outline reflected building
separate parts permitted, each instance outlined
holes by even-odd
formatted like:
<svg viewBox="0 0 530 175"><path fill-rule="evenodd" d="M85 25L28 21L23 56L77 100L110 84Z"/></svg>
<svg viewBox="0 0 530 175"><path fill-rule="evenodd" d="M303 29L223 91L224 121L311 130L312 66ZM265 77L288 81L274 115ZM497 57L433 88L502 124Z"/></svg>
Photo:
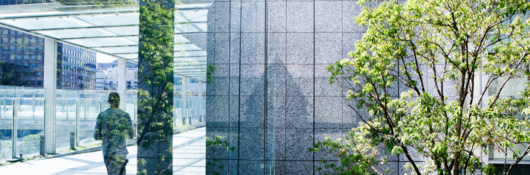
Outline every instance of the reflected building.
<svg viewBox="0 0 530 175"><path fill-rule="evenodd" d="M45 3L51 3L54 1L48 0L0 0L0 5L13 5L28 4Z"/></svg>
<svg viewBox="0 0 530 175"><path fill-rule="evenodd" d="M126 89L128 90L133 89L137 89L138 85L138 68L131 68L127 67L126 78Z"/></svg>
<svg viewBox="0 0 530 175"><path fill-rule="evenodd" d="M85 49L78 47L72 46L67 44L57 43L57 89L80 90L96 90L96 52Z"/></svg>
<svg viewBox="0 0 530 175"><path fill-rule="evenodd" d="M117 90L118 86L118 70L117 65L116 67L108 68L106 71L106 75L105 84L107 88L104 90Z"/></svg>
<svg viewBox="0 0 530 175"><path fill-rule="evenodd" d="M98 69L96 73L96 90L104 90L105 88L106 71L100 70Z"/></svg>
<svg viewBox="0 0 530 175"><path fill-rule="evenodd" d="M44 47L43 38L38 37L9 29L0 27L0 85L2 85L32 87L43 87L43 70L44 62L43 58L44 54L43 49Z"/></svg>
<svg viewBox="0 0 530 175"><path fill-rule="evenodd" d="M117 90L118 86L118 60L108 63L97 63L96 84L96 90ZM137 89L138 83L138 67L136 63L131 62L127 62L126 67L126 89L128 90L133 89Z"/></svg>

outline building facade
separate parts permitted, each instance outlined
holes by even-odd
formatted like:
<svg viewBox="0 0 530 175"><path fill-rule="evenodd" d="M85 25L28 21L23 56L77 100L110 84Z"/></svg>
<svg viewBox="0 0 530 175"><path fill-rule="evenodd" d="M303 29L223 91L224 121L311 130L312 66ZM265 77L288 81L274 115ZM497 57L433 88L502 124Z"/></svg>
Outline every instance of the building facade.
<svg viewBox="0 0 530 175"><path fill-rule="evenodd" d="M138 68L129 68L128 66L126 74L126 86L127 90L133 89L137 89L138 85Z"/></svg>
<svg viewBox="0 0 530 175"><path fill-rule="evenodd" d="M96 86L96 90L116 90L118 87L118 60L108 63L98 63L97 65ZM126 67L126 89L128 90L133 89L137 89L138 83L138 67L136 63L131 62L127 62Z"/></svg>
<svg viewBox="0 0 530 175"><path fill-rule="evenodd" d="M96 90L96 67L97 63L96 56L96 52L66 44L58 43L57 46L57 89L80 90Z"/></svg>
<svg viewBox="0 0 530 175"><path fill-rule="evenodd" d="M53 1L49 0L0 0L0 5L12 5L29 4L46 3L50 3Z"/></svg>
<svg viewBox="0 0 530 175"><path fill-rule="evenodd" d="M44 53L43 54L44 47L43 38L37 37L13 30L0 27L0 85L20 86L31 87L43 87L43 71L44 63L43 59Z"/></svg>

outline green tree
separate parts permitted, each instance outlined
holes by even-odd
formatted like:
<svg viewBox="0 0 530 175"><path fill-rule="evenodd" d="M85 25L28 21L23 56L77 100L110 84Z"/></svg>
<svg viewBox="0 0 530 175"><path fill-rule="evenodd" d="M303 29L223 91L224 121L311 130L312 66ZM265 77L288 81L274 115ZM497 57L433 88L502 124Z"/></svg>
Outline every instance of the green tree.
<svg viewBox="0 0 530 175"><path fill-rule="evenodd" d="M213 64L207 64L206 79L206 83L212 83L212 82L216 80L213 78L213 74L217 69L217 67Z"/></svg>
<svg viewBox="0 0 530 175"><path fill-rule="evenodd" d="M228 161L226 160L221 160L220 156L221 157L225 154L231 151L235 151L235 147L230 147L229 143L226 138L218 135L215 135L213 139L206 137L206 144L209 156L213 157L213 160L208 159L206 163L206 168L207 174L219 175L223 172L225 171L225 167L222 163L222 161Z"/></svg>
<svg viewBox="0 0 530 175"><path fill-rule="evenodd" d="M382 1L377 7L364 7L361 13L353 20L367 30L362 39L356 42L355 50L349 53L350 58L342 60L330 65L325 69L332 74L328 82L340 85L347 90L345 97L351 101L348 106L357 114L361 122L347 134L346 138L333 141L329 138L325 141L316 143L310 151L328 151L337 155L340 159L340 166L323 161L326 166L339 174L379 174L384 173L376 168L378 162L385 162L385 158L378 147L385 146L384 152L396 155L404 155L408 163L404 166L417 174L464 174L478 170L488 173L493 171L492 166L485 163L481 157L481 153L492 154L487 147L504 154L505 166L499 172L509 174L515 164L519 163L530 152L530 125L528 116L530 112L530 91L527 83L518 97L501 98L500 94L508 82L517 79L529 80L528 68L530 51L529 22L527 15L530 4L523 0L504 1L494 0L409 0L403 4L395 1ZM422 167L412 160L414 153L426 159ZM368 0L359 0L360 5L365 5ZM506 163L507 159L514 159L514 164ZM508 152L514 152L513 157L508 157ZM524 149L518 149L513 145L519 145ZM370 115L360 115L364 111Z"/></svg>
<svg viewBox="0 0 530 175"><path fill-rule="evenodd" d="M167 1L145 0L140 8L140 30L139 49L138 72L138 137L137 141L139 154L147 152L158 159L156 161L139 157L138 164L138 174L172 174L172 146L173 119L172 115L173 105L173 84L174 66L173 62L174 34L173 30L174 26L174 0Z"/></svg>
<svg viewBox="0 0 530 175"><path fill-rule="evenodd" d="M12 145L11 142L5 141L0 141L0 160L4 160L12 158L11 157L10 154L11 156L11 149Z"/></svg>
<svg viewBox="0 0 530 175"><path fill-rule="evenodd" d="M23 141L23 145L21 145L20 153L24 155L32 154L37 153L39 152L40 140L40 136L42 133L43 132L36 134L31 134L24 137Z"/></svg>

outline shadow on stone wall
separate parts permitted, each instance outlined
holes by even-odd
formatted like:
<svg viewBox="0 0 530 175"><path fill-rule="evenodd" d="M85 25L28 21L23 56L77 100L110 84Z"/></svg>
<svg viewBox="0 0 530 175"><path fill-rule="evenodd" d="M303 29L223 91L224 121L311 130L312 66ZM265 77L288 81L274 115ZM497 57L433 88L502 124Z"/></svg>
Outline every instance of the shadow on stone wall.
<svg viewBox="0 0 530 175"><path fill-rule="evenodd" d="M239 26L238 21L225 21L227 11L236 9L247 9L238 5L255 5L255 2L242 4L232 3L230 8L226 8L226 2L214 2L210 8L207 16L208 32L205 44L199 44L207 49L207 63L216 65L218 69L214 76L215 81L207 85L207 124L207 137L212 138L219 135L229 141L230 147L235 147L234 151L220 150L216 148L207 148L207 160L212 161L216 159L222 160L217 164L225 168L215 170L223 174L283 174L276 171L281 166L285 166L287 141L286 136L286 116L290 116L291 129L303 126L309 131L308 126L312 126L313 120L312 109L313 105L299 84L312 81L312 77L299 78L288 72L285 64L278 56L273 54L268 55L262 47L267 46L269 51L277 49L281 50L284 45L277 48L264 37L259 35L268 35L268 33L256 33L241 31L243 29L230 29L230 34L219 31L226 27L235 25ZM310 136L303 142L303 148L298 145L295 149L301 154L311 154L306 150L313 142ZM255 12L241 18L254 19L260 19L259 12ZM254 20L247 26L259 26L260 20ZM230 54L219 54L228 49ZM231 20L238 15L232 12ZM191 37L190 41L200 41ZM222 37L226 35L228 39Z"/></svg>

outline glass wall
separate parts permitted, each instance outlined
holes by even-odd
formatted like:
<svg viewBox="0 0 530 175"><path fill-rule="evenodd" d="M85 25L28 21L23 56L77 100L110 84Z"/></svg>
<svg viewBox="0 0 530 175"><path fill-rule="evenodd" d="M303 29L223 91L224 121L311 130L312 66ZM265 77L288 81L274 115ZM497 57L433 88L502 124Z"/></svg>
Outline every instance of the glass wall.
<svg viewBox="0 0 530 175"><path fill-rule="evenodd" d="M184 77L183 76L175 75L174 82L174 110L173 114L174 118L174 127L176 128L188 125L194 125L206 122L205 119L206 107L205 109L206 101L205 95L206 89L206 83L203 83L198 80Z"/></svg>
<svg viewBox="0 0 530 175"><path fill-rule="evenodd" d="M53 1L49 0L0 0L0 5L14 5L29 4L46 3L50 3Z"/></svg>
<svg viewBox="0 0 530 175"><path fill-rule="evenodd" d="M43 135L44 125L44 89L6 86L0 86L0 163L13 157L13 145L16 145L16 155L31 156L39 153L40 135ZM12 132L14 127L17 127L16 132ZM16 134L15 139L12 138Z"/></svg>
<svg viewBox="0 0 530 175"><path fill-rule="evenodd" d="M183 103L182 105L183 99L183 94L182 90L183 84L183 78L179 76L175 75L174 78L174 89L173 94L174 92L173 105L173 112L174 128L181 126L185 124L183 114Z"/></svg>
<svg viewBox="0 0 530 175"><path fill-rule="evenodd" d="M53 105L45 108L55 110L52 122L46 123L53 128L52 132L56 152L62 152L70 147L70 133L75 132L77 144L81 146L99 143L92 138L98 114L111 106L107 101L110 92L119 92L122 96L122 81L126 82L125 103L121 108L130 114L133 125L137 126L137 109L138 65L133 62L138 62L138 6L134 5L116 9L73 7L77 4L72 4L71 7L50 7L56 14L52 16L36 11L32 18L28 18L23 10L5 7L0 10L0 25L13 27L14 31L0 29L0 50L11 55L1 54L0 63L4 63L0 69L1 74L16 68L22 68L37 71L33 74L18 73L14 75L3 74L0 83L6 83L8 78L26 80L32 78L30 82L14 84L18 86L39 85L36 87L47 86L44 74L53 75L55 89L31 89L19 87L1 87L0 92L0 156L0 161L19 155L11 155L13 144L19 152L28 155L38 154L38 149L35 145L44 132L44 95L54 91ZM200 3L186 1L177 5L175 32L174 39L175 79L174 104L175 126L183 128L205 122L206 106L206 69L208 28L206 24L208 12L213 3L205 1ZM124 76L117 57L131 61L127 63ZM13 126L18 126L16 137L17 144L12 141ZM13 113L17 114L18 120L13 124ZM56 56L51 59L49 47ZM56 72L51 72L47 68L54 67ZM101 62L103 55L110 58ZM5 15L11 15L8 21ZM26 37L23 33L32 33ZM115 10L116 14L107 12ZM48 126L46 133L50 134Z"/></svg>
<svg viewBox="0 0 530 175"><path fill-rule="evenodd" d="M0 86L0 162L3 162L8 159L11 159L12 155L12 140L13 118L13 105L15 94L15 88L8 86Z"/></svg>
<svg viewBox="0 0 530 175"><path fill-rule="evenodd" d="M101 106L105 103L109 103L100 98L101 94L106 92L84 91L78 91L79 111L80 115L79 120L78 129L77 133L79 138L79 145L87 145L97 143L93 137L96 121L98 115L101 111Z"/></svg>
<svg viewBox="0 0 530 175"><path fill-rule="evenodd" d="M17 155L22 154L26 156L35 155L39 154L40 142L40 135L43 135L44 125L44 89L38 88L32 88L16 87L15 94L16 106L15 110L17 110L16 114L17 128Z"/></svg>
<svg viewBox="0 0 530 175"><path fill-rule="evenodd" d="M133 128L135 129L135 133L137 130L137 99L138 95L137 94L137 90L127 90L126 92L127 96L125 108L126 108L125 110L129 115L131 117Z"/></svg>
<svg viewBox="0 0 530 175"><path fill-rule="evenodd" d="M196 80L192 79L189 80L188 88L190 92L189 97L190 97L188 101L188 112L190 117L189 121L193 124L202 123L206 121L204 121L205 107L205 94L204 96L205 88L205 84ZM199 94L199 93L203 93L204 94Z"/></svg>
<svg viewBox="0 0 530 175"><path fill-rule="evenodd" d="M510 97L521 98L521 94L518 93L521 92L526 88L525 84L530 82L530 80L522 76L530 70L530 65L525 65L520 68L517 77L513 78L506 83L503 88L499 95L499 98L506 98ZM493 97L497 94L498 90L503 84L506 79L504 78L500 78L495 80L494 80L490 86L487 90L486 97ZM504 161L505 156L503 152L499 151L492 151L492 147L489 151L494 153L490 157L491 160L497 160ZM525 150L528 144L529 143L523 144L518 144L514 146L513 150ZM508 160L513 160L513 152L508 150L507 157ZM525 116L521 114L517 114L515 117L521 119L530 117L530 116ZM527 156L522 159L526 161L530 160L530 157ZM487 75L483 75L482 80L487 80Z"/></svg>
<svg viewBox="0 0 530 175"><path fill-rule="evenodd" d="M59 150L69 148L70 144L70 133L76 131L76 101L77 93L76 91L62 90L57 90L56 93L56 125L55 123L56 129L56 149Z"/></svg>
<svg viewBox="0 0 530 175"><path fill-rule="evenodd" d="M71 90L57 90L56 106L56 149L59 150L69 149L70 145L70 132L76 132L78 139L76 140L80 146L96 144L100 142L94 140L93 136L97 117L100 113L110 108L110 104L108 102L108 97L111 92L117 92L115 91L81 90L77 91ZM127 98L125 111L129 114L134 125L136 122L136 106L135 106L137 97L136 90L129 90L125 93ZM76 117L79 117L79 122L76 124Z"/></svg>

